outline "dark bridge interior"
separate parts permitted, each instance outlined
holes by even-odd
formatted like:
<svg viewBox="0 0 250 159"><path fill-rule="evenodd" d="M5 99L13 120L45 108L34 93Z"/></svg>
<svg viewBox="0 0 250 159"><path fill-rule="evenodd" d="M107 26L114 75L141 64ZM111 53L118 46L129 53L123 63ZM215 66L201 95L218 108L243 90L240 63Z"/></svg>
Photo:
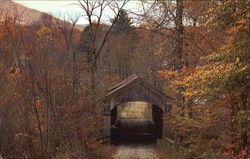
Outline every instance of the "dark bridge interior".
<svg viewBox="0 0 250 159"><path fill-rule="evenodd" d="M163 113L162 109L155 105L153 105L149 108L152 110L150 110L152 114L152 120L144 119L139 119L135 118L131 119L118 119L117 114L117 106L111 110L111 138L111 143L114 144L121 144L140 143L144 143L142 144L151 143L149 144L156 143L156 139L162 138L162 127L163 123L162 117L163 119Z"/></svg>

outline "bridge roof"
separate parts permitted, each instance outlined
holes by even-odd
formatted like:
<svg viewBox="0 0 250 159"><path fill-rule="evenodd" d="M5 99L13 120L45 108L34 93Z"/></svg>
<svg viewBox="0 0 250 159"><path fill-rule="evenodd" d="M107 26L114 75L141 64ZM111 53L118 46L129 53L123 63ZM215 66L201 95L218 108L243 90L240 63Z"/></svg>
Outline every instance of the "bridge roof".
<svg viewBox="0 0 250 159"><path fill-rule="evenodd" d="M141 84L142 85L154 94L159 97L163 99L164 100L171 100L172 98L166 95L159 90L154 87L153 87L147 82L143 79L137 76L136 74L133 74L128 77L115 85L110 88L108 93L107 94L103 99L103 100L107 100L119 94L125 93L127 89L133 86Z"/></svg>

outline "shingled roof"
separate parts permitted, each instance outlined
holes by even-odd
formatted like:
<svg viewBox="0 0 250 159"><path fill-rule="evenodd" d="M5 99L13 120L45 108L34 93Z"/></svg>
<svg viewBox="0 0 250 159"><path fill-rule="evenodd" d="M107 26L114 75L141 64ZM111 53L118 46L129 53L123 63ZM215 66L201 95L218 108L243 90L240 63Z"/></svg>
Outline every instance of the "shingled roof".
<svg viewBox="0 0 250 159"><path fill-rule="evenodd" d="M166 95L159 90L154 87L153 87L147 82L143 79L139 77L135 74L133 74L128 77L115 85L109 89L109 91L105 97L102 99L106 100L122 92L130 87L135 84L141 84L152 92L156 95L167 100L173 99L172 98Z"/></svg>

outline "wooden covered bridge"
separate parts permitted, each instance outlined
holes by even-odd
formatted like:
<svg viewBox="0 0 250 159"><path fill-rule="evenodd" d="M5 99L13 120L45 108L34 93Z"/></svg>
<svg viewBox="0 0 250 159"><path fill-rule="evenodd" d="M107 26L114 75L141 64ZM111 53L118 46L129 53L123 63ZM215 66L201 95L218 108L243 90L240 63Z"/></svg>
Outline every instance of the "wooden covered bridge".
<svg viewBox="0 0 250 159"><path fill-rule="evenodd" d="M103 99L104 103L104 135L106 139L112 143L119 142L122 138L127 137L129 138L134 137L138 138L138 135L143 135L143 138L148 137L155 139L164 137L167 131L163 119L163 115L171 110L171 105L167 104L172 99L153 87L147 82L141 78L134 74L123 80L111 88L107 94Z"/></svg>

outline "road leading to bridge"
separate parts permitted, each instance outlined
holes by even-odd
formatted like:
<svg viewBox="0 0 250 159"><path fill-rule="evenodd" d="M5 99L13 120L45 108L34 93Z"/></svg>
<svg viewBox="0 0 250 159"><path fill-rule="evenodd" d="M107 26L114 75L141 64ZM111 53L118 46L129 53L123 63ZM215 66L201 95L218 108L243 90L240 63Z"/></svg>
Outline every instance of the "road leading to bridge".
<svg viewBox="0 0 250 159"><path fill-rule="evenodd" d="M121 145L117 146L117 150L115 154L113 155L113 159L159 159L156 152L154 148L154 145L150 144L123 144L125 145Z"/></svg>

